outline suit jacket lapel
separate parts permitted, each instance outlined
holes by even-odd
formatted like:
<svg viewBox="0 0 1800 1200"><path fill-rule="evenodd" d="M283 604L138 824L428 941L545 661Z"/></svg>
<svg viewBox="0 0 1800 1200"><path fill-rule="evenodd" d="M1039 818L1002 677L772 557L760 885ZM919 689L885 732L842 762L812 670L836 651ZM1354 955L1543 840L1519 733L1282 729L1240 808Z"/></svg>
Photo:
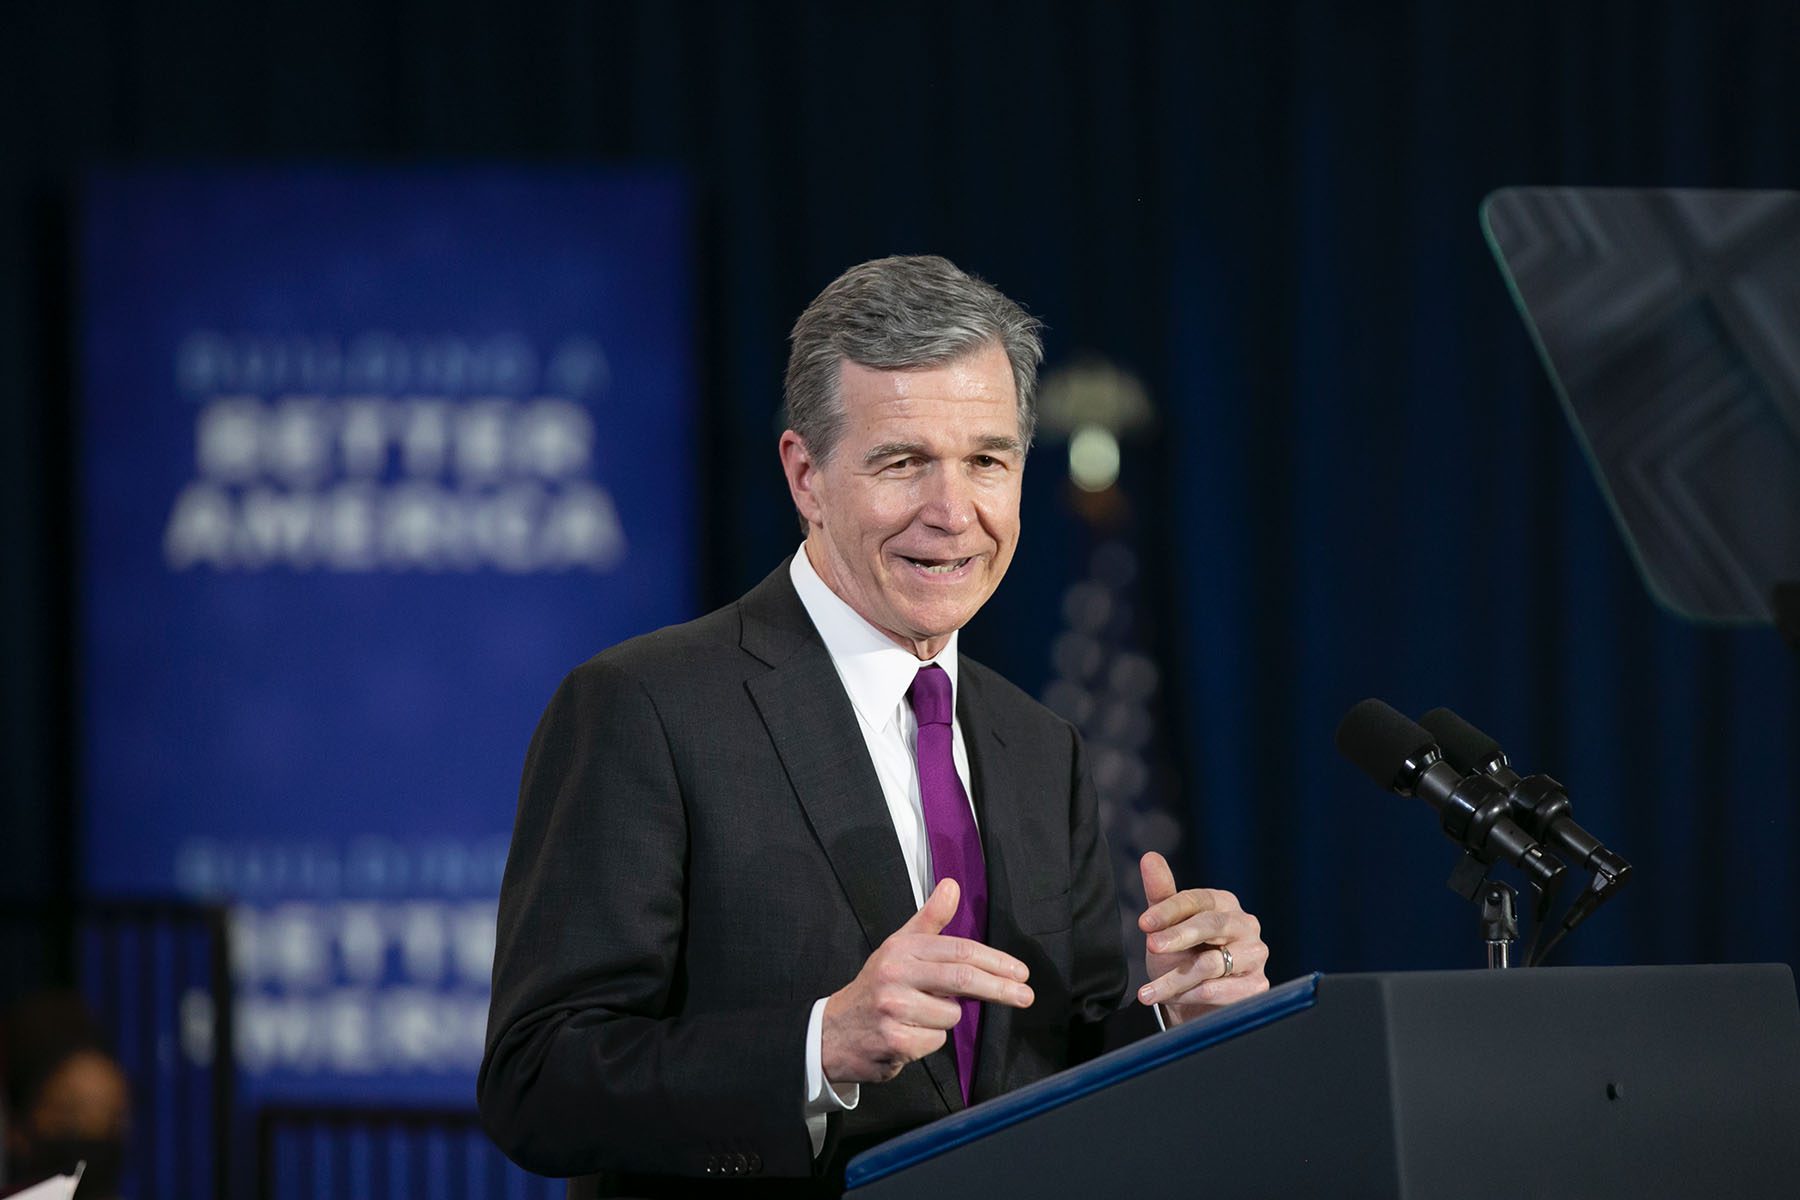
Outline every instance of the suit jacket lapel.
<svg viewBox="0 0 1800 1200"><path fill-rule="evenodd" d="M1006 766L1007 736L1001 716L982 694L979 670L965 661L960 670L958 717L969 756L975 808L980 825L989 889L988 944L1019 958L1024 948L1015 936L1010 914L1015 911L1021 873L1029 874L1029 864L1009 863L1004 848L1021 844L1016 832L1022 816L1013 774ZM979 1100L999 1094L1003 1089L1006 1054L1015 1010L1006 1005L984 1004L971 1099Z"/></svg>
<svg viewBox="0 0 1800 1200"><path fill-rule="evenodd" d="M793 589L785 563L742 600L742 647L772 667L747 685L811 827L862 928L870 953L917 911L898 839L856 715L823 643ZM948 1109L962 1108L960 1087L948 1047L925 1058L925 1067Z"/></svg>

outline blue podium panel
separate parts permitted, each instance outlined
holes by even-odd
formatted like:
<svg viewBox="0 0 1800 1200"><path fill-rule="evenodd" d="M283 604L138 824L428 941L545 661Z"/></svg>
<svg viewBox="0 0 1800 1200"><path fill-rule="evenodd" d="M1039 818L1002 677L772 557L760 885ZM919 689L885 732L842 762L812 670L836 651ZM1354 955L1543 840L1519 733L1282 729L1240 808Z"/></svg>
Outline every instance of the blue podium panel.
<svg viewBox="0 0 1800 1200"><path fill-rule="evenodd" d="M694 410L686 193L673 176L574 170L346 170L116 170L89 180L82 231L81 714L84 884L99 895L172 894L230 899L238 993L236 1052L250 1096L469 1103L481 1048L499 884L525 748L540 712L566 670L614 641L694 614ZM193 998L182 1019L205 1022Z"/></svg>
<svg viewBox="0 0 1800 1200"><path fill-rule="evenodd" d="M855 1158L846 1169L846 1186L853 1189L875 1183L958 1148L983 1141L1004 1131L1246 1034L1313 1006L1320 976L1314 973L1285 983L1253 999L1106 1054L1092 1062L964 1110L888 1142Z"/></svg>

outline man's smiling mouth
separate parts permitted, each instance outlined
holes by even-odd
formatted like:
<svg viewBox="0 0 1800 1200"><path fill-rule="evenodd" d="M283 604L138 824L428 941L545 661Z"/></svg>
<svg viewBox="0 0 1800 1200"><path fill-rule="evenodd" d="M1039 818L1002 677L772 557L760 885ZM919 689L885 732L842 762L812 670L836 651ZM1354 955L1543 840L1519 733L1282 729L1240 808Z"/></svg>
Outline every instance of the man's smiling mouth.
<svg viewBox="0 0 1800 1200"><path fill-rule="evenodd" d="M923 558L901 555L903 559L914 566L932 574L953 574L971 561L973 556L953 559L943 559Z"/></svg>

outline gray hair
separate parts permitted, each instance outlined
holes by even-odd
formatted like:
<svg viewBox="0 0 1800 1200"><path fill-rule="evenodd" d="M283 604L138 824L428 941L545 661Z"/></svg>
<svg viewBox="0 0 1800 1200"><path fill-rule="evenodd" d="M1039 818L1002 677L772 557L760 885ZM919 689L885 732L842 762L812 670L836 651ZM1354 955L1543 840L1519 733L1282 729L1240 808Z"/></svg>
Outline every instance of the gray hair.
<svg viewBox="0 0 1800 1200"><path fill-rule="evenodd" d="M818 462L828 461L842 432L844 416L839 387L844 360L877 370L921 368L948 363L989 344L999 344L1008 356L1015 386L1021 446L1029 449L1036 423L1035 394L1038 368L1043 358L1041 323L992 285L938 256L893 256L855 265L834 280L812 301L794 324L784 390L786 426L797 433Z"/></svg>

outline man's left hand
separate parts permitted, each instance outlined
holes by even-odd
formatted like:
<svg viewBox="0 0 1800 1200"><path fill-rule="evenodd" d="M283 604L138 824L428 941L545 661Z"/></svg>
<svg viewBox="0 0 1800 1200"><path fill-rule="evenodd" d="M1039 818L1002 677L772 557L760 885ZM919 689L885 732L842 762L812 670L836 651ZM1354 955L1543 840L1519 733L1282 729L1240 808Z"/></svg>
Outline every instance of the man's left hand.
<svg viewBox="0 0 1800 1200"><path fill-rule="evenodd" d="M1212 889L1177 890L1170 866L1161 854L1152 851L1141 858L1140 867L1148 907L1139 919L1139 926L1147 935L1146 962L1149 981L1137 994L1143 1004L1162 1004L1171 1026L1269 989L1265 970L1269 950L1260 937L1260 922L1243 908L1233 893Z"/></svg>

